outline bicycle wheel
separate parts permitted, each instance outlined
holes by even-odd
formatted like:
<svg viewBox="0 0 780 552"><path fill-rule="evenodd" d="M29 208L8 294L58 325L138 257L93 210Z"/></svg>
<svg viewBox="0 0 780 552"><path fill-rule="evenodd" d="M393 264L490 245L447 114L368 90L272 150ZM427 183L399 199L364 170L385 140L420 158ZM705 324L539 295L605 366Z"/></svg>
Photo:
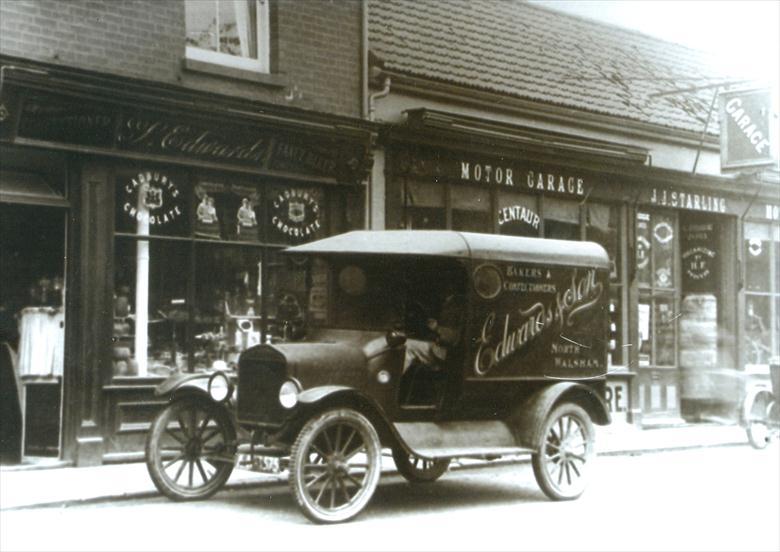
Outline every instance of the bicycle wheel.
<svg viewBox="0 0 780 552"><path fill-rule="evenodd" d="M774 406L774 399L771 393L767 390L761 390L749 396L746 400L744 411L745 426L748 439L751 446L756 449L765 449L771 440L770 414Z"/></svg>

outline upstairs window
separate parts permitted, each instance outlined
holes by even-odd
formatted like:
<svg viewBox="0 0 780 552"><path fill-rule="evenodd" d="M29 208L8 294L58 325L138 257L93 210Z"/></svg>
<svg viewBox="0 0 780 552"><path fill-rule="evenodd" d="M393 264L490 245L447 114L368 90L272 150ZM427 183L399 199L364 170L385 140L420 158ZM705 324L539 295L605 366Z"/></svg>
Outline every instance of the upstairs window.
<svg viewBox="0 0 780 552"><path fill-rule="evenodd" d="M246 70L269 73L269 0L185 0L186 24L186 57L192 60L223 65Z"/></svg>

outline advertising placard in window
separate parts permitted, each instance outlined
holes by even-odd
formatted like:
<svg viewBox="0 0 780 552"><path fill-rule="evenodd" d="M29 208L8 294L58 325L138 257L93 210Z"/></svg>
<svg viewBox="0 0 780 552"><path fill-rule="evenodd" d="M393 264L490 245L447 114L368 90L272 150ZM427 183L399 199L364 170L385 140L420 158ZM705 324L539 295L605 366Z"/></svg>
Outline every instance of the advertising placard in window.
<svg viewBox="0 0 780 552"><path fill-rule="evenodd" d="M170 172L163 170L144 170L121 177L118 181L115 219L117 231L143 236L152 235L183 236L188 234L189 228L187 212L188 198L186 185Z"/></svg>
<svg viewBox="0 0 780 552"><path fill-rule="evenodd" d="M712 292L716 290L717 282L717 273L719 265L718 253L716 245L716 234L713 222L700 221L696 222L690 222L682 226L681 241L682 275L683 291L688 292Z"/></svg>
<svg viewBox="0 0 780 552"><path fill-rule="evenodd" d="M301 243L326 236L325 214L326 216L325 200L325 195L321 189L292 186L275 186L270 189L268 200L268 214L269 236L272 241L291 244Z"/></svg>

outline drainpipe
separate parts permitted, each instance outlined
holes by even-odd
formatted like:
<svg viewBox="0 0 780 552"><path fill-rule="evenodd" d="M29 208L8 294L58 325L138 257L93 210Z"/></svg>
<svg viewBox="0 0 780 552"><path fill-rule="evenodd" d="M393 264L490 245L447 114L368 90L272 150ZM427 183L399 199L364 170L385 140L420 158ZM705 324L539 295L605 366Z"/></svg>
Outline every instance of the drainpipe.
<svg viewBox="0 0 780 552"><path fill-rule="evenodd" d="M369 60L368 52L369 48L368 33L368 9L367 2L361 2L361 16L362 20L361 37L361 110L363 119L369 119L369 103L368 86L369 72L368 68Z"/></svg>
<svg viewBox="0 0 780 552"><path fill-rule="evenodd" d="M370 95L369 100L369 120L373 121L375 117L375 111L376 107L375 104L376 100L386 97L390 91L391 81L390 77L385 77L383 89L375 93Z"/></svg>

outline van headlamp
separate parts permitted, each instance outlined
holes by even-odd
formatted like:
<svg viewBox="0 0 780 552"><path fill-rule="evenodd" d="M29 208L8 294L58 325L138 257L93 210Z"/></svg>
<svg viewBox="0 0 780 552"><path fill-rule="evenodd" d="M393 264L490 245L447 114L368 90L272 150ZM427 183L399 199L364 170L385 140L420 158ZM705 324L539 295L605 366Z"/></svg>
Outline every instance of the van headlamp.
<svg viewBox="0 0 780 552"><path fill-rule="evenodd" d="M287 409L293 408L298 403L298 396L301 390L300 385L294 380L286 380L281 386L279 392L279 401L282 406Z"/></svg>
<svg viewBox="0 0 780 552"><path fill-rule="evenodd" d="M233 386L228 376L223 371L217 371L211 375L208 381L208 395L216 402L223 402L227 400L231 397L233 390Z"/></svg>

